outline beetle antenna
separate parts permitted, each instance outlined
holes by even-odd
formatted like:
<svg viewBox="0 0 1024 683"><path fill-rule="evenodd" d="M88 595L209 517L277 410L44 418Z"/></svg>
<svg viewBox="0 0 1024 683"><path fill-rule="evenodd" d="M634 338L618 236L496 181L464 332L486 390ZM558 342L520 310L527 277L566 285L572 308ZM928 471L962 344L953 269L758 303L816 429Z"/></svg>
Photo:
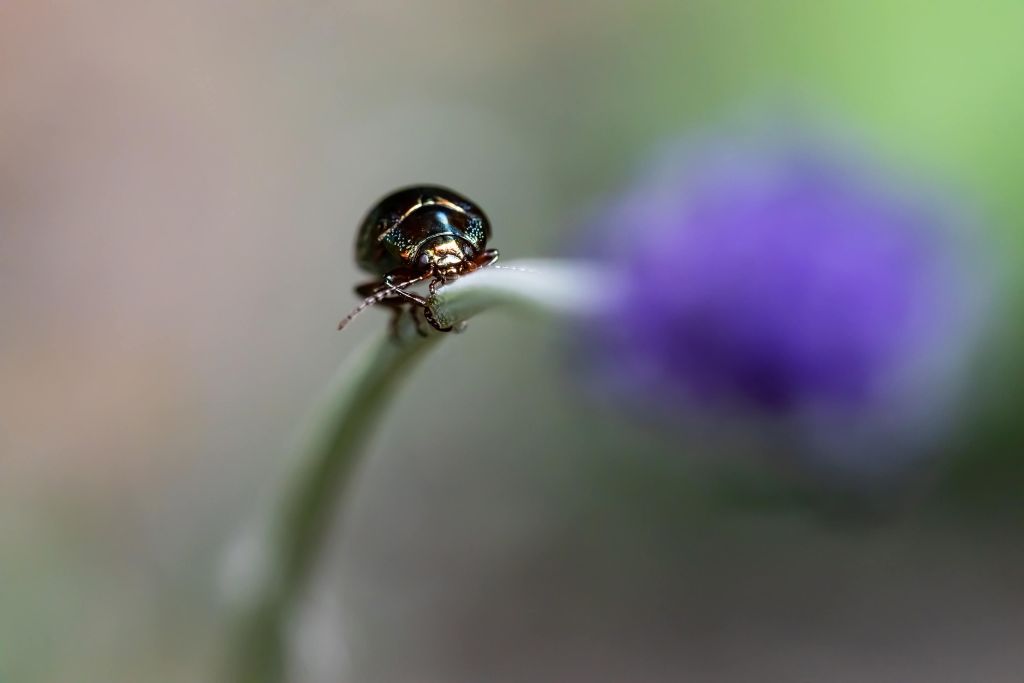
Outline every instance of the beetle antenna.
<svg viewBox="0 0 1024 683"><path fill-rule="evenodd" d="M346 326L360 313L367 308L377 303L389 294L389 290L384 290L370 296L365 299L350 313L338 324L337 330L340 331Z"/></svg>
<svg viewBox="0 0 1024 683"><path fill-rule="evenodd" d="M342 331L356 316L369 307L380 302L395 291L404 289L423 280L429 276L419 276L400 283L392 283L385 281L382 286L384 288L372 294L366 298L350 313L340 322L337 329Z"/></svg>
<svg viewBox="0 0 1024 683"><path fill-rule="evenodd" d="M490 264L485 267L501 270L506 270L524 273L533 273L537 271L526 268L518 267L514 266L493 264Z"/></svg>

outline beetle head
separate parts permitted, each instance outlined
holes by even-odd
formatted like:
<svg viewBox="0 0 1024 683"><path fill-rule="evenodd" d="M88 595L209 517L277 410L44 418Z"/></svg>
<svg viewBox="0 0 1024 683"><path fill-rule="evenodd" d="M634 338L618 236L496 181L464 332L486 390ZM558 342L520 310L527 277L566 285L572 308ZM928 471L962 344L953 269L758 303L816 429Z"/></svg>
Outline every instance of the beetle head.
<svg viewBox="0 0 1024 683"><path fill-rule="evenodd" d="M451 280L468 271L473 269L475 265L475 249L470 243L459 237L452 235L440 235L429 240L421 246L418 258L418 266L425 272L430 272L443 280Z"/></svg>

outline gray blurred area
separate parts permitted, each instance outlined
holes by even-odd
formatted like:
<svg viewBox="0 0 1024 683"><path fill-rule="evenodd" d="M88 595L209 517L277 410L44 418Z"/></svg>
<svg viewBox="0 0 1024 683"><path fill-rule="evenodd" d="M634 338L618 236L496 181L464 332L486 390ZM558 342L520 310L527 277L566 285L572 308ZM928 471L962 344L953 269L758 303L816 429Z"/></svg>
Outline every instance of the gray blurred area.
<svg viewBox="0 0 1024 683"><path fill-rule="evenodd" d="M661 136L671 135L779 89L812 92L864 123L893 149L934 165L976 191L992 208L998 225L1024 214L1021 198L1006 178L1024 170L1021 133L1006 141L1024 108L1012 68L1020 66L1018 11L918 11L914 2L877 6L879 24L914 28L876 32L874 18L843 1L804 10L800 3L7 2L0 8L0 682L211 681L220 660L224 621L222 556L240 530L277 495L298 424L338 363L381 329L387 317L371 311L339 335L333 331L355 300L352 243L360 217L382 193L421 180L453 186L486 208L504 258L559 254L570 248L581 213L623 178ZM911 508L852 523L798 503L714 495L729 456L586 399L558 330L498 312L473 321L467 333L445 341L415 375L383 422L298 626L297 682L1021 681L1024 653L1024 552L1017 522ZM1006 253L1019 253L1020 232L992 232ZM1016 432L985 448L1016 454ZM941 112L922 123L913 118L924 108Z"/></svg>

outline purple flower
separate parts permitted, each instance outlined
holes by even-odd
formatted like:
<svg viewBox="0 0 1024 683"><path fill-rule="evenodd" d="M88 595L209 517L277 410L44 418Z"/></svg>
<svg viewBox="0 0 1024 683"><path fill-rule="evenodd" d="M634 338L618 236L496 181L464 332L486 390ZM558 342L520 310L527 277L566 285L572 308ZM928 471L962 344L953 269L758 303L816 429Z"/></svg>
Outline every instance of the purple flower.
<svg viewBox="0 0 1024 683"><path fill-rule="evenodd" d="M872 425L893 425L899 412L919 426L920 406L939 404L924 394L948 386L965 348L970 319L964 265L955 246L956 216L949 203L910 186L846 150L808 135L792 133L675 147L658 159L631 189L609 203L593 223L603 256L620 278L590 338L593 358L606 387L669 413L681 406L772 417L829 426L872 417Z"/></svg>

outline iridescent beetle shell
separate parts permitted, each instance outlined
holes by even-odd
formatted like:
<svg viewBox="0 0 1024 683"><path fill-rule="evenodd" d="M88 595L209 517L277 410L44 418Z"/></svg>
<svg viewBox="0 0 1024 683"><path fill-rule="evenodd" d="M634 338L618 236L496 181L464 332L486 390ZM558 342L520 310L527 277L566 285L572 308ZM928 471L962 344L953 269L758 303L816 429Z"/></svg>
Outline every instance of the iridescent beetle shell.
<svg viewBox="0 0 1024 683"><path fill-rule="evenodd" d="M416 268L423 253L440 244L456 242L467 260L472 260L484 251L491 232L489 221L481 208L462 195L446 188L435 186L417 186L399 190L382 199L364 218L357 237L356 253L359 266L369 272L383 276L402 268Z"/></svg>
<svg viewBox="0 0 1024 683"><path fill-rule="evenodd" d="M494 262L498 256L497 250L485 248L491 234L489 221L481 208L465 197L447 188L427 185L400 189L381 199L364 218L357 234L356 257L358 266L382 279L356 287L356 292L366 299L338 325L340 329L365 308L377 303L383 303L399 311L408 305L420 331L417 311L421 309L427 322L439 331L449 331L451 327L442 327L434 319L426 298L407 289L415 284L429 279L431 296L439 285ZM393 329L397 331L397 315Z"/></svg>

